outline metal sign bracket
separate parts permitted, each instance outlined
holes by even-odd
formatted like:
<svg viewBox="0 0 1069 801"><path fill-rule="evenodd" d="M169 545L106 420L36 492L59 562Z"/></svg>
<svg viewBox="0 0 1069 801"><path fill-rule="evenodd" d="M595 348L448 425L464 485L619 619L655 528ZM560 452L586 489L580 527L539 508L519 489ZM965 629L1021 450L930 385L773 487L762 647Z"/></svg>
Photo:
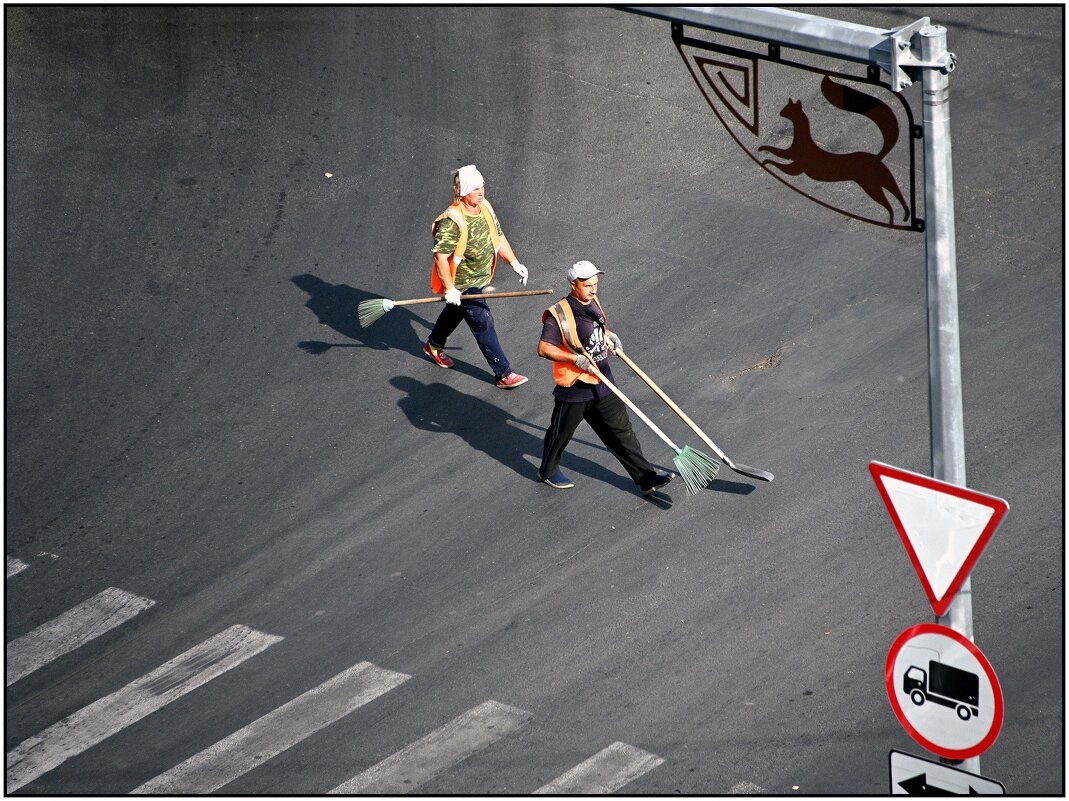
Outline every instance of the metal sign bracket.
<svg viewBox="0 0 1069 801"><path fill-rule="evenodd" d="M930 18L924 17L908 25L890 32L890 72L892 89L897 92L904 90L920 77L919 69L938 69L944 74L949 74L956 66L956 54L944 50L929 59L922 59L915 55L912 45L913 37L931 27Z"/></svg>

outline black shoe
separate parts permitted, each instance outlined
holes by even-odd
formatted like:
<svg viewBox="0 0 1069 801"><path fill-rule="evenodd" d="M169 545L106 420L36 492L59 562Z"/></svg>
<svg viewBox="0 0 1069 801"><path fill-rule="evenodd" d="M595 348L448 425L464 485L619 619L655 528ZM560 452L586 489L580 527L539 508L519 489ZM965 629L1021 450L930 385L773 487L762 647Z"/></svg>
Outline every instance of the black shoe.
<svg viewBox="0 0 1069 801"><path fill-rule="evenodd" d="M665 486L673 479L673 473L655 473L647 479L643 480L640 484L643 494L649 494Z"/></svg>

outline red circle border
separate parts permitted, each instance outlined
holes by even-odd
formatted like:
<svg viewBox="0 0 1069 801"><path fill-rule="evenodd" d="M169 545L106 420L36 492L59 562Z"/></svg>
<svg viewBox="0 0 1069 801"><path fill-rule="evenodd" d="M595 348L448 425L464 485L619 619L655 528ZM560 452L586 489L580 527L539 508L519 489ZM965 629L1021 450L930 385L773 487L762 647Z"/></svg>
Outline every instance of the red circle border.
<svg viewBox="0 0 1069 801"><path fill-rule="evenodd" d="M913 626L903 632L896 638L889 651L885 665L885 686L892 709L902 725L917 742L929 750L945 758L962 760L977 756L990 748L1000 734L1004 716L1004 700L999 682L989 661L975 644L956 630L934 623L926 623ZM977 659L991 683L995 706L991 727L986 736L974 746L963 749L949 749L932 742L918 732L910 723L897 700L893 670L896 657L906 642L921 634L936 634L948 637L962 645Z"/></svg>

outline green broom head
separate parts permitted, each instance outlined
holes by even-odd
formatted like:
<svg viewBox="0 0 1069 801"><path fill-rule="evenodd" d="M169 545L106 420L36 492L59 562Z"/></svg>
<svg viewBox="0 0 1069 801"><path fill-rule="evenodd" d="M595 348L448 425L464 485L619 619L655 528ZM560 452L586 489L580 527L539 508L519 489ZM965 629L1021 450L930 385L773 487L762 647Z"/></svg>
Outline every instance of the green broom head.
<svg viewBox="0 0 1069 801"><path fill-rule="evenodd" d="M673 463L684 480L688 493L692 495L700 493L716 477L721 465L719 461L700 451L684 446L673 459Z"/></svg>
<svg viewBox="0 0 1069 801"><path fill-rule="evenodd" d="M359 323L361 327L367 327L376 321L393 308L393 301L385 298L378 298L364 301L358 304Z"/></svg>

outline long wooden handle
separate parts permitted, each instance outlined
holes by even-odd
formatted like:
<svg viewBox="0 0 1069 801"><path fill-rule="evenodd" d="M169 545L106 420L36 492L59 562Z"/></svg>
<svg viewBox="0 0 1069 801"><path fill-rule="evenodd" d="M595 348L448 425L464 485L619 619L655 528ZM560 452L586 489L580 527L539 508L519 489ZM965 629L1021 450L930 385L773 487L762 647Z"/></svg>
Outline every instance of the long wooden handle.
<svg viewBox="0 0 1069 801"><path fill-rule="evenodd" d="M462 295L462 300L469 299L482 299L516 297L530 296L552 294L554 290L548 289L542 290L531 290L504 292L495 292L472 295ZM436 302L440 302L444 301L444 296L439 296L393 301L394 306L401 306Z"/></svg>
<svg viewBox="0 0 1069 801"><path fill-rule="evenodd" d="M616 350L615 354L619 357L642 379L647 383L650 387L700 438L723 460L727 460L726 456L708 436L681 410L641 368L628 356L621 350Z"/></svg>
<svg viewBox="0 0 1069 801"><path fill-rule="evenodd" d="M596 375L602 380L609 389L619 396L622 401L634 412L677 454L682 450L646 415L618 388L600 371L591 358L591 362L594 366Z"/></svg>

